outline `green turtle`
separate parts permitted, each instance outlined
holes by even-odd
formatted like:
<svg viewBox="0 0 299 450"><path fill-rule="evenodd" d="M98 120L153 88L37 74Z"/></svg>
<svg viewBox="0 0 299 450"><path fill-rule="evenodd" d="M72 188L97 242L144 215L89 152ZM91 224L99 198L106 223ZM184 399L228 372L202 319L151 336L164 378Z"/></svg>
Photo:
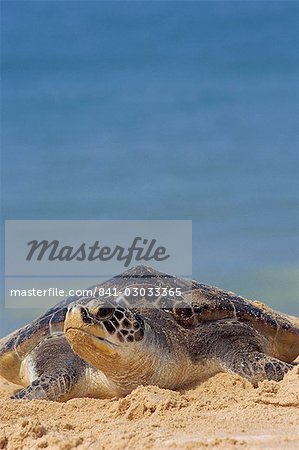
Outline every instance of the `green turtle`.
<svg viewBox="0 0 299 450"><path fill-rule="evenodd" d="M148 267L140 266L129 270L95 287L93 297L71 297L61 302L30 324L16 331L0 341L0 374L8 380L24 387L11 398L18 399L43 399L63 401L76 397L91 397L104 398L125 396L139 385L156 385L162 388L179 389L193 385L219 372L228 372L240 375L255 384L265 379L280 381L293 366L291 362L299 355L299 321L294 317L273 311L265 305L207 285L170 276L156 271Z"/></svg>

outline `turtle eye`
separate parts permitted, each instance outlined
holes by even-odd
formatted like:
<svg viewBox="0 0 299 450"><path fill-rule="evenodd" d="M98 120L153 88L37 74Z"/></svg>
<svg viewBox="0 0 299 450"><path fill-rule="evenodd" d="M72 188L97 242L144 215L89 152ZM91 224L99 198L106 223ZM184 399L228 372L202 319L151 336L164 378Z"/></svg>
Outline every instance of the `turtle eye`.
<svg viewBox="0 0 299 450"><path fill-rule="evenodd" d="M111 317L114 313L115 309L110 307L108 307L102 306L104 307L100 307L96 315L96 318L100 320L107 319Z"/></svg>

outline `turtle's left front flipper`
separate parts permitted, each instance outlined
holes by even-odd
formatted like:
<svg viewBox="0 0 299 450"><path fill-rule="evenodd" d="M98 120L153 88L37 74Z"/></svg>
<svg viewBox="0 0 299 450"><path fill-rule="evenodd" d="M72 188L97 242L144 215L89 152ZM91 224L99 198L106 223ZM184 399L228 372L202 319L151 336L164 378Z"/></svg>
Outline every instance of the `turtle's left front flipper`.
<svg viewBox="0 0 299 450"><path fill-rule="evenodd" d="M273 356L272 351L272 342L248 324L240 322L232 319L233 320L220 320L202 324L202 326L195 330L196 336L197 348L189 346L194 355L200 360L204 359L209 359L215 363L220 371L232 373L239 375L251 381L254 386L260 381L267 380L280 381L288 371L292 369L292 365Z"/></svg>

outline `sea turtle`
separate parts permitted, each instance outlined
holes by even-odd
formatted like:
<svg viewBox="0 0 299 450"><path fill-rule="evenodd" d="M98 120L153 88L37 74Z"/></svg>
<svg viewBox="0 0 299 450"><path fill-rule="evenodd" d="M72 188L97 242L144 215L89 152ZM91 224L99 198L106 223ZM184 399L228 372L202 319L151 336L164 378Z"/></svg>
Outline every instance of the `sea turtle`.
<svg viewBox="0 0 299 450"><path fill-rule="evenodd" d="M43 399L64 401L74 397L94 397L105 398L126 395L139 385L155 384L162 388L178 389L193 385L218 372L228 372L240 375L255 384L264 379L279 381L294 366L290 363L299 355L299 321L294 317L275 312L262 303L247 300L230 292L226 292L214 287L173 277L140 265L96 286L91 297L71 297L61 302L30 324L16 331L0 341L0 374L8 380L26 387L13 395L13 399Z"/></svg>

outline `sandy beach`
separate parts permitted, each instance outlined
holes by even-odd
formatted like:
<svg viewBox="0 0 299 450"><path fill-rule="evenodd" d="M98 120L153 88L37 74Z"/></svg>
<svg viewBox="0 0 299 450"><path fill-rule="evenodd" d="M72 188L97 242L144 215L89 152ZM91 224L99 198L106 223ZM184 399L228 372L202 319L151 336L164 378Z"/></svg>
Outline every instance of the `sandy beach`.
<svg viewBox="0 0 299 450"><path fill-rule="evenodd" d="M41 401L12 401L8 397L18 388L0 378L0 449L14 450L43 448L64 450L75 449L162 449L196 449L194 448L241 449L291 449L298 448L299 442L299 366L297 366L279 383L269 381L261 382L257 388L253 388L251 384L237 376L226 374L218 374L195 388L179 392L161 389L154 386L140 387L124 398L111 400L83 399L73 399L65 403Z"/></svg>

